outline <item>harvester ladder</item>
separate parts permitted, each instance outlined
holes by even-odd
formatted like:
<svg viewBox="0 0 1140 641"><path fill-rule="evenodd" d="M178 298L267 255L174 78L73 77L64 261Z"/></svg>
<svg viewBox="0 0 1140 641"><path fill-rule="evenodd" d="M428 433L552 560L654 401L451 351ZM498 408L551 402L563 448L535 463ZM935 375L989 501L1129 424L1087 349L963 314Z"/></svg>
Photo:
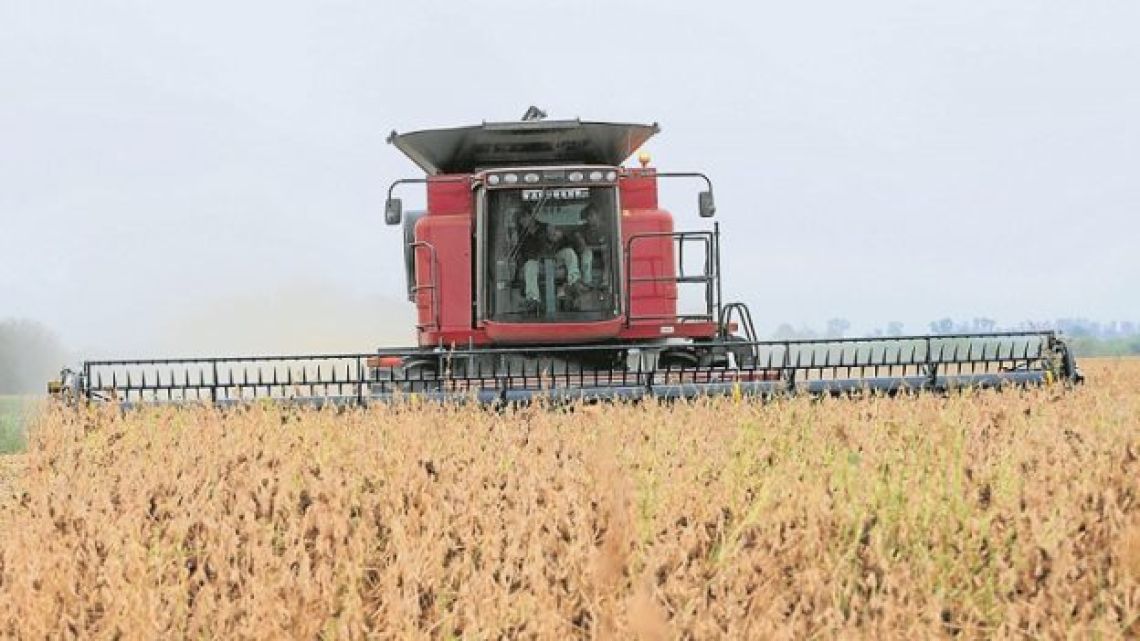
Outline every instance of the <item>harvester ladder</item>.
<svg viewBox="0 0 1140 641"><path fill-rule="evenodd" d="M414 300L421 291L427 291L431 293L429 299L431 324L417 323L416 328L420 331L430 330L439 331L441 326L439 296L438 259L436 250L431 243L424 241L417 241L409 244L413 253L421 249L428 249L430 271L429 278L429 284L423 285L417 283L410 288L410 293Z"/></svg>

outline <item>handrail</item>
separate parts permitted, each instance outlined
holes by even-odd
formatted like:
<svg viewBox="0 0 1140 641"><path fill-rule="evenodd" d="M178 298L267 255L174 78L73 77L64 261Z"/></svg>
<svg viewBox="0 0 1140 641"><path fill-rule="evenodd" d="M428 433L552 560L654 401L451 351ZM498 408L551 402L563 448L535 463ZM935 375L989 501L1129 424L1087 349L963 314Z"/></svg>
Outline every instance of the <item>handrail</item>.
<svg viewBox="0 0 1140 641"><path fill-rule="evenodd" d="M744 336L748 341L753 342L757 340L757 337L749 308L743 302L733 302L723 306L720 313L719 328L720 337L724 338L728 336L728 327L732 322L734 315L738 317Z"/></svg>
<svg viewBox="0 0 1140 641"><path fill-rule="evenodd" d="M415 285L410 289L413 296L424 290L431 290L431 313L433 324L428 326L417 322L416 327L419 332L428 329L441 330L441 313L439 301L438 258L436 250L432 244L426 241L417 241L409 244L413 252L423 248L429 249L430 279L430 285Z"/></svg>
<svg viewBox="0 0 1140 641"><path fill-rule="evenodd" d="M624 298L625 324L627 328L636 320L668 320L662 316L634 316L632 309L632 285L639 283L671 282L675 284L700 283L705 284L705 314L678 314L671 318L689 320L703 320L714 323L717 319L715 310L719 309L719 300L717 296L719 281L719 272L715 258L716 232L703 230L701 231L644 232L631 235L625 242L625 277ZM670 275L655 277L636 277L632 276L633 254L634 242L654 238L669 238L677 243L677 265L669 265L670 270L676 268ZM703 246L705 256L704 271L701 275L686 276L684 272L684 247L687 242L700 242Z"/></svg>

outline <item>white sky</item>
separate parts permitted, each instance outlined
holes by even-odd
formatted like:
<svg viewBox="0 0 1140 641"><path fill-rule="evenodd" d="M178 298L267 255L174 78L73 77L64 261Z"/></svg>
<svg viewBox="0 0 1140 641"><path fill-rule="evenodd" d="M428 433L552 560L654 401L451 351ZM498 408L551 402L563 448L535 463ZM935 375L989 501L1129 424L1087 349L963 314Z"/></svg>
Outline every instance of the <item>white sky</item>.
<svg viewBox="0 0 1140 641"><path fill-rule="evenodd" d="M822 327L828 317L845 316L861 331L897 318L918 332L933 318L989 316L1004 324L1069 316L1140 321L1140 4L1133 2L783 2L777 3L579 2L546 9L547 3L213 2L11 2L0 3L0 315L42 320L84 354L158 351L370 349L381 342L410 342L398 231L382 224L384 187L393 178L416 176L416 168L383 140L389 132L517 118L532 103L556 118L660 122L664 131L647 146L662 170L701 170L713 177L724 238L726 297L750 302L763 335L785 321ZM694 186L665 191L680 228L697 227Z"/></svg>

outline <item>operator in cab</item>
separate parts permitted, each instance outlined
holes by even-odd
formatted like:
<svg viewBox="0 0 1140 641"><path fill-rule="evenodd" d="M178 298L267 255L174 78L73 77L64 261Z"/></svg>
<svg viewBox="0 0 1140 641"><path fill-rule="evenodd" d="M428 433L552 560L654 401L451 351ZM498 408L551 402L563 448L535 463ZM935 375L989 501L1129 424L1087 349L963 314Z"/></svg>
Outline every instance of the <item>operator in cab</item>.
<svg viewBox="0 0 1140 641"><path fill-rule="evenodd" d="M557 225L538 221L530 209L525 207L519 220L520 255L523 259L524 293L526 310L530 313L537 312L540 307L540 295L538 282L540 259L553 258L564 265L566 272L566 293L572 298L582 291L582 274L579 264L579 253L583 247L582 239L578 233L565 231Z"/></svg>
<svg viewBox="0 0 1140 641"><path fill-rule="evenodd" d="M575 241L580 257L582 276L582 283L587 287L594 288L593 277L593 268L594 248L608 246L608 236L602 223L599 209L592 201L584 207L580 214L582 226L574 231Z"/></svg>

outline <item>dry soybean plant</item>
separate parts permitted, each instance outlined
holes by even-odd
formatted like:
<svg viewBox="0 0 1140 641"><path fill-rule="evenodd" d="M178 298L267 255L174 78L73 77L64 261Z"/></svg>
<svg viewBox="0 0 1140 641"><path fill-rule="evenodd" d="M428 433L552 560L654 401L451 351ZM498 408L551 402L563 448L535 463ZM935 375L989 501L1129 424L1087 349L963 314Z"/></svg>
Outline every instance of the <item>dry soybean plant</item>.
<svg viewBox="0 0 1140 641"><path fill-rule="evenodd" d="M1075 390L1057 388L896 398L788 399L759 403L726 399L683 403L488 410L420 405L334 412L270 406L241 409L50 410L36 420L20 477L6 482L0 508L0 635L19 638L582 638L599 639L1041 637L1136 638L1140 627L1140 362L1091 363L1090 384Z"/></svg>

